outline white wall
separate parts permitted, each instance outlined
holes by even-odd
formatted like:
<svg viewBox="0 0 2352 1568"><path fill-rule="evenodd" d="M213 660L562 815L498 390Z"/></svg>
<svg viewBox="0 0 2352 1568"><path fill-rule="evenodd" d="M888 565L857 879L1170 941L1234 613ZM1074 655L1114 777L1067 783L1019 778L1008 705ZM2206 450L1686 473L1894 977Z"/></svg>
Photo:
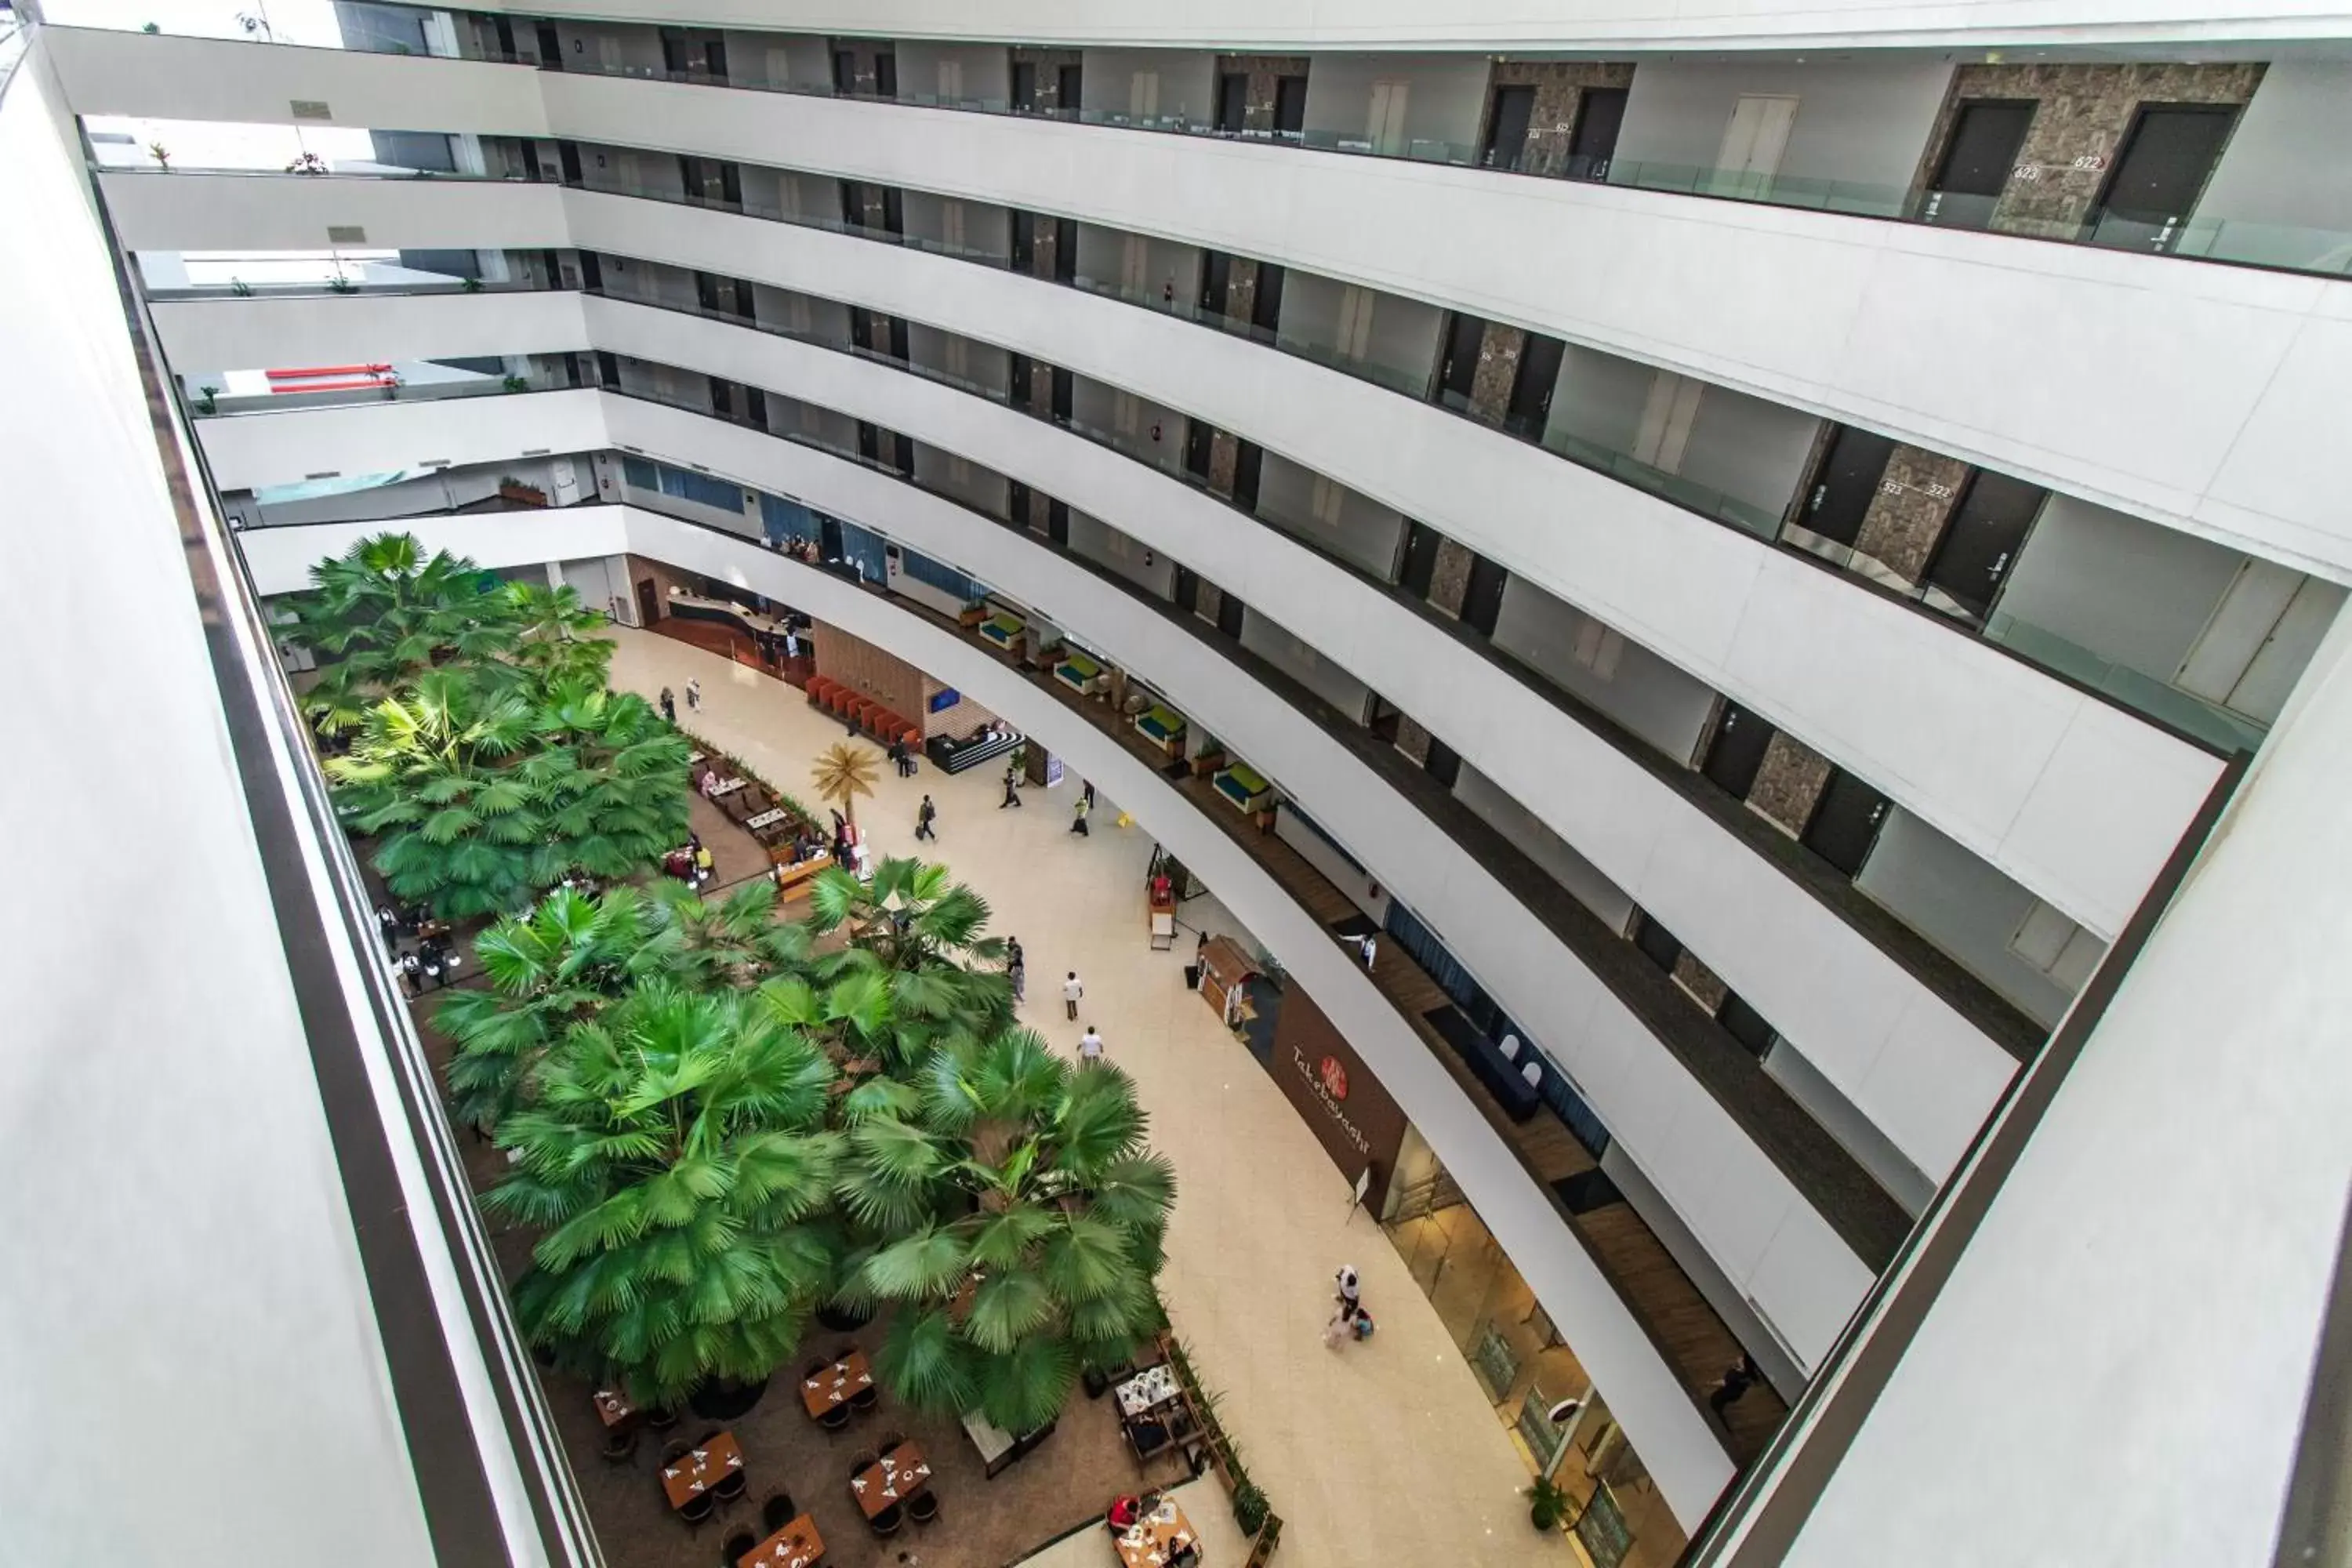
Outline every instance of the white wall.
<svg viewBox="0 0 2352 1568"><path fill-rule="evenodd" d="M1794 496L1822 423L1818 418L1788 406L1713 386L1702 393L1678 472L1680 479L1740 500L1775 519L1782 514Z"/></svg>
<svg viewBox="0 0 2352 1568"><path fill-rule="evenodd" d="M1779 172L1785 178L1862 183L1875 195L1898 196L1912 182L1953 70L1948 59L1874 55L1833 60L1671 58L1643 61L1635 72L1615 153L1616 161L1711 168L1717 164L1726 131L1742 95L1789 96L1801 100Z"/></svg>
<svg viewBox="0 0 2352 1568"><path fill-rule="evenodd" d="M1429 154L1444 156L1450 149L1461 157L1476 140L1484 112L1489 70L1486 58L1475 54L1402 54L1326 52L1312 57L1303 127L1309 135L1331 134L1351 143L1366 141L1374 84L1383 79L1407 82L1403 132L1407 145L1416 142L1439 143Z"/></svg>
<svg viewBox="0 0 2352 1568"><path fill-rule="evenodd" d="M1277 802L1274 834L1293 848L1328 882L1346 895L1366 917L1383 923L1392 898L1365 869L1336 848L1323 835L1302 823L1292 802Z"/></svg>
<svg viewBox="0 0 2352 1568"><path fill-rule="evenodd" d="M1764 1071L1869 1173L1905 1210L1915 1218L1926 1211L1939 1184L1921 1172L1790 1042L1779 1038L1763 1058Z"/></svg>
<svg viewBox="0 0 2352 1568"><path fill-rule="evenodd" d="M1327 522L1315 510L1318 475L1277 455L1267 452L1262 459L1259 492L1259 515L1321 550L1349 561L1384 581L1393 577L1405 529L1404 519L1398 513L1341 485L1337 517Z"/></svg>
<svg viewBox="0 0 2352 1568"><path fill-rule="evenodd" d="M980 335L1203 415L1434 526L1614 626L1860 774L2011 875L2104 932L2117 929L2219 769L2217 761L1980 643L1734 532L1526 445L1344 375L1152 313L985 268L791 226L570 192L570 236L595 248L707 262ZM2061 803L2120 768L2132 782L2103 789L2100 832L2077 833ZM174 195L215 181L153 175L124 194L136 205L167 184ZM173 203L168 233L204 230L206 208L201 199Z"/></svg>
<svg viewBox="0 0 2352 1568"><path fill-rule="evenodd" d="M1993 870L1899 806L1890 811L1855 886L2037 1021L2052 1026L2073 1000L2073 991L2019 958L2010 948L2011 940L2037 901L2032 894Z"/></svg>
<svg viewBox="0 0 2352 1568"><path fill-rule="evenodd" d="M1088 47L1081 54L1088 112L1119 116L1129 112L1137 73L1157 76L1157 115L1163 119L1181 117L1195 124L1212 121L1215 114L1216 54L1208 50L1179 50ZM1043 43L1046 36L1033 31L1015 35ZM1225 47L1231 39L1204 38L1214 48Z"/></svg>
<svg viewBox="0 0 2352 1568"><path fill-rule="evenodd" d="M1507 795L1472 765L1464 763L1452 793L1470 810L1506 834L1516 847L1547 872L1612 931L1623 933L1635 909L1633 900L1559 837L1544 820Z"/></svg>
<svg viewBox="0 0 2352 1568"><path fill-rule="evenodd" d="M1002 116L610 78L542 73L503 79L517 99L535 81L550 123L570 133L659 122L668 142L751 162L786 149L821 173L928 188L1174 237L1403 293L1636 358L1851 423L2163 521L2352 576L2352 524L2334 506L2326 416L2352 384L2352 285L2173 259L1566 181L1505 180L1480 171ZM182 79L244 71L253 46L78 32L60 52L80 110L151 115L247 118L269 102L404 91L405 114L465 132L505 126L467 78L443 94L438 73L495 67L292 48L273 58L268 93L189 89Z"/></svg>
<svg viewBox="0 0 2352 1568"><path fill-rule="evenodd" d="M1359 362L1375 374L1421 396L1436 367L1439 342L1446 312L1434 305L1401 295L1367 291L1372 317ZM1283 335L1328 351L1337 349L1346 295L1351 286L1308 272L1291 272L1286 277L1280 324Z"/></svg>
<svg viewBox="0 0 2352 1568"><path fill-rule="evenodd" d="M1095 518L1074 509L1069 518L1069 547L1074 553L1106 565L1163 600L1172 597L1176 562Z"/></svg>
<svg viewBox="0 0 2352 1568"><path fill-rule="evenodd" d="M1523 579L1513 578L1506 587L1492 638L1495 646L1546 675L1678 763L1690 762L1717 700L1716 693L1634 642L1613 634L1600 623ZM1592 660L1579 661L1580 644L1594 643Z"/></svg>
<svg viewBox="0 0 2352 1568"><path fill-rule="evenodd" d="M0 102L0 163L8 169L9 222L0 226L0 461L9 490L6 571L24 589L0 636L10 668L56 676L16 682L7 700L13 761L0 779L0 810L42 844L87 849L0 919L12 1003L0 1069L0 1229L8 1238L8 1284L0 1289L10 1417L0 1436L0 1500L11 1557L28 1563L149 1559L214 1568L314 1557L324 1536L355 1566L395 1568L433 1555L316 1075L209 657L203 618L105 246L80 178L81 154L60 93L37 53L19 65ZM279 784L265 755L262 788Z"/></svg>
<svg viewBox="0 0 2352 1568"><path fill-rule="evenodd" d="M1357 723L1364 722L1370 689L1344 668L1318 656L1313 648L1273 621L1267 614L1252 605L1245 616L1240 641L1243 646L1295 679Z"/></svg>
<svg viewBox="0 0 2352 1568"><path fill-rule="evenodd" d="M986 100L1002 107L1010 100L1010 49L1004 43L960 43L907 40L895 45L898 89L902 97L919 100L937 97ZM940 66L954 65L961 79L952 91L942 82Z"/></svg>
<svg viewBox="0 0 2352 1568"><path fill-rule="evenodd" d="M1946 1169L2013 1069L2012 1059L1873 944L1702 812L1550 704L1388 597L1216 500L1081 438L991 403L879 366L725 324L598 299L584 301L595 340L625 353L659 353L738 381L812 395L947 449L971 454L1102 518L1272 614L1333 663L1421 719L1701 952L1714 970L1790 1036L1927 1170ZM2100 802L2102 826L2129 829L2127 806L2161 807L2162 753L2131 749L2146 728L2071 696L2070 729L2095 749L2050 757L2050 844L2079 847L2090 804L2073 795L2110 763L2133 769L2127 800ZM1774 622L1769 595L1753 599L1745 613L1760 645L1805 670L1817 665L1806 650L1847 611L1872 601L1803 563L1789 562L1787 582L1799 592L1827 595L1787 627ZM1892 663L1871 671L1893 708L1949 746L1919 709L1935 672ZM1969 757L1980 789L1993 737L2015 737L2031 721L2023 707L1990 714L1986 744ZM282 428L279 461L301 461L300 415L258 416ZM1983 652L1895 610L1888 624L1924 632L1935 648ZM604 414L634 428L656 412L616 398ZM693 419L668 440L710 439ZM557 394L520 400L528 405L588 394ZM2069 771L2074 753L2095 763L2088 771ZM710 467L758 485L740 468Z"/></svg>
<svg viewBox="0 0 2352 1568"><path fill-rule="evenodd" d="M396 524L376 520L243 531L236 539L257 594L268 596L307 588L309 568L326 556L341 553L361 539L395 529L415 535L427 553L444 549L469 556L485 568L496 569L621 553L626 549L621 508L593 504L562 510L403 519ZM591 600L592 607L604 608L602 598Z"/></svg>
<svg viewBox="0 0 2352 1568"><path fill-rule="evenodd" d="M2042 627L2161 683L2170 683L2247 556L2217 544L2162 528L2060 494L2046 502L2000 595L1998 612ZM2300 670L2325 635L2326 623L2282 625L2279 643L2265 654ZM2328 600L2340 605L2343 589L2320 584ZM2273 709L2252 715L2265 721L2274 716Z"/></svg>
<svg viewBox="0 0 2352 1568"><path fill-rule="evenodd" d="M2314 148L2340 147L2352 141L2352 63L2285 58L2271 60L2252 100L2246 107L2194 213L2185 247L2242 261L2290 266L2328 263L2342 271L2352 242L2352 162L2311 154Z"/></svg>
<svg viewBox="0 0 2352 1568"><path fill-rule="evenodd" d="M2329 1310L2352 1165L2352 1065L2341 1027L2352 998L2342 934L2352 922L2352 816L2344 810L2344 779L2352 773L2352 626L2338 625L2206 851L2134 963L1784 1555L1793 1568L2007 1561L2027 1538L2033 1561L2055 1563L2270 1563L2310 1400L2319 1334ZM2149 1376L2193 1342L2194 1375Z"/></svg>

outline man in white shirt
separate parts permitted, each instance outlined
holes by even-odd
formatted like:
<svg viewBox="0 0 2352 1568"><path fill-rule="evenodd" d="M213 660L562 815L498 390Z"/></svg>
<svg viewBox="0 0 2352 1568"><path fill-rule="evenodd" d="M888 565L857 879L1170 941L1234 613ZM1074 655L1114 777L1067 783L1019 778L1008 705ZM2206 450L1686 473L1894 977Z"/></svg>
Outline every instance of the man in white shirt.
<svg viewBox="0 0 2352 1568"><path fill-rule="evenodd" d="M1084 996L1084 987L1076 972L1073 971L1068 973L1063 988L1066 1001L1066 1016L1069 1021L1076 1021L1078 1002Z"/></svg>
<svg viewBox="0 0 2352 1568"><path fill-rule="evenodd" d="M1082 1063L1092 1063L1100 1061L1104 1054L1104 1041L1096 1028L1089 1023L1079 1043L1078 1053Z"/></svg>

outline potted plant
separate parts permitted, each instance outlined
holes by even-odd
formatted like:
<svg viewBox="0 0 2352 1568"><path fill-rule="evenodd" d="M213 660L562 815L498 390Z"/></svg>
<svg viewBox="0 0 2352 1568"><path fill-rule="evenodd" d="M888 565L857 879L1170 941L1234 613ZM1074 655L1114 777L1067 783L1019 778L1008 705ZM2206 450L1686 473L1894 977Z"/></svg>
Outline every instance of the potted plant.
<svg viewBox="0 0 2352 1568"><path fill-rule="evenodd" d="M1538 1531L1549 1534L1560 1529L1573 1508L1573 1500L1548 1477L1538 1477L1524 1492L1530 1501L1530 1521Z"/></svg>
<svg viewBox="0 0 2352 1568"><path fill-rule="evenodd" d="M1235 1521L1245 1534L1255 1537L1265 1525L1269 1510L1268 1502L1265 1493L1253 1482L1244 1479L1234 1489L1233 1507Z"/></svg>
<svg viewBox="0 0 2352 1568"><path fill-rule="evenodd" d="M324 175L330 171L321 155L305 150L285 166L285 173L305 175Z"/></svg>
<svg viewBox="0 0 2352 1568"><path fill-rule="evenodd" d="M251 286L239 279L232 278L230 284L232 294L237 297L249 297L254 293Z"/></svg>
<svg viewBox="0 0 2352 1568"><path fill-rule="evenodd" d="M461 291L469 294L484 292L485 284L479 277L466 277L461 281Z"/></svg>
<svg viewBox="0 0 2352 1568"><path fill-rule="evenodd" d="M328 286L331 290L339 294L352 294L358 291L358 285L347 276L338 273L329 280Z"/></svg>
<svg viewBox="0 0 2352 1568"><path fill-rule="evenodd" d="M160 166L163 172L170 173L170 150L161 142L150 142L147 150L149 153Z"/></svg>
<svg viewBox="0 0 2352 1568"><path fill-rule="evenodd" d="M543 506L547 504L547 497L542 490L512 476L501 476L499 481L498 493L500 499L533 506ZM520 378L508 378L511 381Z"/></svg>
<svg viewBox="0 0 2352 1568"><path fill-rule="evenodd" d="M217 396L221 389L217 386L207 384L199 387L199 413L209 416L217 413Z"/></svg>
<svg viewBox="0 0 2352 1568"><path fill-rule="evenodd" d="M524 393L530 391L530 384L525 376L513 374L504 375L501 383L503 391L509 394Z"/></svg>

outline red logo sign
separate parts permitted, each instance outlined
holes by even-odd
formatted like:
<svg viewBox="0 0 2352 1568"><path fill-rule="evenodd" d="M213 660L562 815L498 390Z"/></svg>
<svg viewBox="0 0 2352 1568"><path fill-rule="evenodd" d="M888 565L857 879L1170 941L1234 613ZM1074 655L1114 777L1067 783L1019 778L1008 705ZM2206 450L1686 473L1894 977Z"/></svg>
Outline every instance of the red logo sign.
<svg viewBox="0 0 2352 1568"><path fill-rule="evenodd" d="M1320 1063L1318 1070L1320 1080L1327 1092L1336 1100L1344 1100L1348 1093L1348 1076L1344 1067L1335 1056L1326 1056Z"/></svg>

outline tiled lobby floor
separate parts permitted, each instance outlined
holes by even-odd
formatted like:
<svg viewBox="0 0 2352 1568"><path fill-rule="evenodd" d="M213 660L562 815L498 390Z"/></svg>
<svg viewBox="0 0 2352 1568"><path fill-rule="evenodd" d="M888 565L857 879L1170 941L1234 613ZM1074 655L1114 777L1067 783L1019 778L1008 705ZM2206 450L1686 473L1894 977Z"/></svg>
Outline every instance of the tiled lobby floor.
<svg viewBox="0 0 2352 1568"><path fill-rule="evenodd" d="M1087 1020L1101 1028L1111 1057L1133 1075L1152 1118L1152 1140L1177 1163L1180 1184L1163 1284L1178 1332L1190 1343L1255 1476L1288 1522L1277 1562L1292 1568L1389 1563L1559 1562L1573 1550L1532 1533L1519 1492L1528 1473L1482 1389L1395 1249L1367 1215L1349 1215L1347 1184L1275 1084L1182 981L1190 934L1171 952L1151 952L1146 940L1142 879L1152 843L1140 827L1118 828L1117 803L1101 800L1087 839L1067 833L1075 779L1054 790L1027 789L1023 810L997 810L1001 770L987 767L952 779L928 766L913 780L882 770L877 797L859 809L878 854L922 853L945 863L992 902L993 932L1022 939L1029 969L1028 1021L1066 1052ZM810 803L809 760L844 733L790 687L678 641L616 627L615 686L648 694L699 675L705 704L690 723L783 789ZM1381 1330L1371 1342L1327 1351L1319 1332L1331 1309L1331 1274L1343 1262L1356 1265ZM938 846L913 844L914 807L927 790L940 808ZM1088 988L1080 1025L1064 1021L1058 984L1075 967ZM1238 929L1211 900L1192 900L1180 918L1223 932Z"/></svg>

